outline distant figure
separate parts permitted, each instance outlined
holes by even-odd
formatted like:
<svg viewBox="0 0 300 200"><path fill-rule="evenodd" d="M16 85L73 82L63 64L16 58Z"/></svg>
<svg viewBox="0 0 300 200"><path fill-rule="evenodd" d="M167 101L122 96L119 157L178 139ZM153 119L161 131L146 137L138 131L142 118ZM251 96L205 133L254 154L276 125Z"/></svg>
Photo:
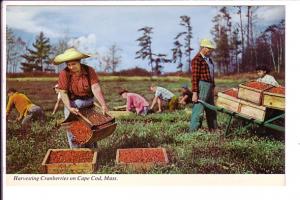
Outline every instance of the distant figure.
<svg viewBox="0 0 300 200"><path fill-rule="evenodd" d="M124 89L119 92L119 93L123 98L127 100L126 107L126 111L132 111L134 108L138 115L142 115L144 116L148 114L149 108L149 104L145 98L138 94L134 93L130 93L126 90Z"/></svg>
<svg viewBox="0 0 300 200"><path fill-rule="evenodd" d="M59 104L61 100L61 96L58 89L58 84L57 84L52 88L54 89L56 94L57 94L57 100L53 110L52 114L53 116L56 112L58 108Z"/></svg>
<svg viewBox="0 0 300 200"><path fill-rule="evenodd" d="M152 110L155 105L157 104L158 106L158 113L162 112L162 107L163 105L167 107L169 109L167 110L174 111L178 106L178 97L176 96L170 91L162 87L157 86L155 85L151 85L150 88L151 91L155 93L155 96L152 102L150 109Z"/></svg>
<svg viewBox="0 0 300 200"><path fill-rule="evenodd" d="M192 72L192 89L193 95L192 100L195 104L193 106L190 127L190 131L196 131L201 128L203 119L204 111L205 110L208 127L210 132L214 131L217 127L217 115L216 111L213 111L209 109L205 109L203 105L197 101L201 100L209 104L214 105L214 90L215 86L214 75L214 65L211 58L211 55L216 46L208 39L202 39L200 42L200 50L192 60L191 64Z"/></svg>
<svg viewBox="0 0 300 200"><path fill-rule="evenodd" d="M278 86L280 85L278 83L272 75L269 75L270 71L270 69L264 65L260 65L262 66L258 66L256 69L257 74L259 78L258 77L257 82L260 82L272 85L277 87Z"/></svg>
<svg viewBox="0 0 300 200"><path fill-rule="evenodd" d="M180 97L179 98L179 104L182 105L186 105L190 103L192 103L192 96L193 94L190 89L189 89L187 84L183 84L181 87L181 91L182 93Z"/></svg>
<svg viewBox="0 0 300 200"><path fill-rule="evenodd" d="M8 103L6 109L6 117L8 117L9 113L14 106L19 113L19 117L15 120L20 121L21 121L22 126L28 125L30 121L35 120L43 120L45 119L45 115L41 107L38 106L32 103L30 99L25 95L16 91L17 90L13 88L9 88L7 92L8 98Z"/></svg>

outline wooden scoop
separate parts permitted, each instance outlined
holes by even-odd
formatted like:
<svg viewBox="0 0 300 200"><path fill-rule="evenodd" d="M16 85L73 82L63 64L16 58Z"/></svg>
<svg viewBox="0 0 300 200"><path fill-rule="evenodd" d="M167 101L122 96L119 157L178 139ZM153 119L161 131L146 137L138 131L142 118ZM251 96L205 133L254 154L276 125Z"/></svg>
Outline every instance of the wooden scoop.
<svg viewBox="0 0 300 200"><path fill-rule="evenodd" d="M89 125L92 130L94 130L96 126L94 125L93 124L91 121L79 112L78 111L78 116L79 116Z"/></svg>

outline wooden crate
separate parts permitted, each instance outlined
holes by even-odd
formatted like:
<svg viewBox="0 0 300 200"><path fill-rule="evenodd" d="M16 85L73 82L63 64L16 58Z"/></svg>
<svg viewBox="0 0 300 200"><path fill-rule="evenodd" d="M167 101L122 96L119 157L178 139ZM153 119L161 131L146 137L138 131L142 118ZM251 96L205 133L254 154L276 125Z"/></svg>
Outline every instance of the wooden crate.
<svg viewBox="0 0 300 200"><path fill-rule="evenodd" d="M113 107L113 110L116 111L126 111L126 107L128 106L124 105L123 106L119 106Z"/></svg>
<svg viewBox="0 0 300 200"><path fill-rule="evenodd" d="M43 172L47 174L64 174L75 173L73 174L82 173L92 173L96 170L97 152L95 152L91 149L85 148L79 148L77 149L49 149L46 154L43 160L42 165ZM51 152L55 152L56 151L90 151L94 152L93 155L92 162L80 163L48 163Z"/></svg>
<svg viewBox="0 0 300 200"><path fill-rule="evenodd" d="M129 116L131 112L127 111L109 111L109 113L108 114L115 118L121 117L124 116Z"/></svg>
<svg viewBox="0 0 300 200"><path fill-rule="evenodd" d="M267 90L263 92L263 105L267 107L275 109L284 110L285 108L285 96L284 94L280 94L274 93L269 92L269 90Z"/></svg>
<svg viewBox="0 0 300 200"><path fill-rule="evenodd" d="M237 92L237 88L231 88L231 89L223 91L218 93L218 97L216 102L216 106L221 107L234 112L239 112L240 110L240 102L241 100L235 97L231 96L225 93L231 90L236 90Z"/></svg>
<svg viewBox="0 0 300 200"><path fill-rule="evenodd" d="M140 170L145 171L149 170L156 165L167 165L169 162L167 154L165 148L130 148L126 149L117 149L116 158L116 164L130 169L140 171ZM131 151L150 150L161 150L164 156L164 160L160 162L132 162L130 163L126 162L122 162L120 159L120 152L123 151L129 151L127 150Z"/></svg>
<svg viewBox="0 0 300 200"><path fill-rule="evenodd" d="M266 107L262 106L259 106L253 103L241 100L240 114L248 118L251 118L256 119L262 121L266 120L265 119L266 113Z"/></svg>
<svg viewBox="0 0 300 200"><path fill-rule="evenodd" d="M254 81L250 81L245 83L239 84L238 94L238 98L240 99L254 103L258 105L262 105L263 91L267 90L268 89L273 87L272 85L268 85L270 86L263 90L261 90L257 89L246 86L247 83L252 82L256 82Z"/></svg>

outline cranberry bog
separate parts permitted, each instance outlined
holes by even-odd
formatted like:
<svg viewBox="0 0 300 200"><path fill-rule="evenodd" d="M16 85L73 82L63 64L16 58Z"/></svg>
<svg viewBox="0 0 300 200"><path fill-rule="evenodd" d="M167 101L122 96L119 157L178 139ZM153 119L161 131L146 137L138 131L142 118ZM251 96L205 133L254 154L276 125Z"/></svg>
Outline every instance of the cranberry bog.
<svg viewBox="0 0 300 200"><path fill-rule="evenodd" d="M78 148L80 149L49 149L46 154L43 160L42 165L43 172L49 174L57 174L78 173L92 173L96 170L97 152L94 151L90 149L82 148Z"/></svg>
<svg viewBox="0 0 300 200"><path fill-rule="evenodd" d="M161 174L285 174L285 147L284 136L264 130L253 127L246 129L239 135L231 135L225 138L223 134L228 122L226 114L218 113L218 129L215 135L208 132L206 120L203 121L203 128L198 131L190 133L189 128L191 113L187 113L184 108L173 112L154 113L146 116L138 116L133 113L115 118L117 126L113 134L97 141L98 148L97 153L96 167L92 173L109 174L134 174L138 173ZM6 129L6 173L11 174L32 174L45 173L40 167L49 149L69 149L65 130L58 125L64 119L62 102L60 103L58 111L55 115L51 115L57 97L52 88L57 82L57 78L39 78L25 78L9 79L6 87L13 87L24 93L36 104L42 107L46 114L46 121L42 123L37 121L32 123L32 126L25 129L21 128L19 123L13 122L18 115L14 110L8 117ZM154 82L180 96L179 89L183 83L190 83L190 78L173 77L169 78L151 78L145 77L141 78L137 77L100 77L100 84L110 111L117 106L127 104L117 92L120 87L142 95L150 102L155 94L149 92L148 87ZM165 149L169 161L167 165L155 165L144 172L116 164L116 153L118 149L145 148L153 148L160 147ZM220 78L216 80L216 92L225 91L247 81L236 76L228 78ZM235 121L228 131L232 132L244 127L242 123ZM192 105L187 105L186 109L191 110ZM283 85L283 80L278 81Z"/></svg>
<svg viewBox="0 0 300 200"><path fill-rule="evenodd" d="M169 161L168 158L166 151L164 148L129 148L125 149L118 149L116 155L116 163L123 166L127 167L132 168L135 170L148 170L155 166L156 165L167 165Z"/></svg>

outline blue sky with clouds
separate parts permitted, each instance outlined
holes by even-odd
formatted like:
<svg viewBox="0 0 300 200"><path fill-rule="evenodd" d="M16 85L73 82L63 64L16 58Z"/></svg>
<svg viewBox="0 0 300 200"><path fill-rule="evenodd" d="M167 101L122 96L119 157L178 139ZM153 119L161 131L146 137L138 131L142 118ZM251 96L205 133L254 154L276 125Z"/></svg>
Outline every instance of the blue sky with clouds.
<svg viewBox="0 0 300 200"><path fill-rule="evenodd" d="M153 51L157 53L165 53L171 56L171 50L173 47L173 39L177 33L183 31L183 27L179 25L181 15L187 15L191 17L191 22L193 30L192 48L196 49L191 53L194 55L198 49L198 40L205 37L211 38L210 30L213 26L211 20L217 13L220 7L214 6L135 6L131 5L125 6L41 6L7 6L6 15L6 21L7 25L15 30L16 34L31 44L34 40L36 34L43 30L51 42L56 42L67 33L70 38L69 45L77 45L80 50L95 54L95 53L104 54L110 46L115 43L122 49L122 62L119 69L123 69L136 66L140 66L149 69L147 62L135 59L135 52L139 49L136 40L142 34L136 30L145 26L150 26L154 28L153 41ZM264 6L257 9L257 14L256 27L263 28L271 24L276 23L285 18L285 10L284 6ZM169 64L165 66L164 71L176 71L176 64ZM231 15L234 22L238 20L238 15ZM229 9L235 9L231 6L228 6Z"/></svg>

